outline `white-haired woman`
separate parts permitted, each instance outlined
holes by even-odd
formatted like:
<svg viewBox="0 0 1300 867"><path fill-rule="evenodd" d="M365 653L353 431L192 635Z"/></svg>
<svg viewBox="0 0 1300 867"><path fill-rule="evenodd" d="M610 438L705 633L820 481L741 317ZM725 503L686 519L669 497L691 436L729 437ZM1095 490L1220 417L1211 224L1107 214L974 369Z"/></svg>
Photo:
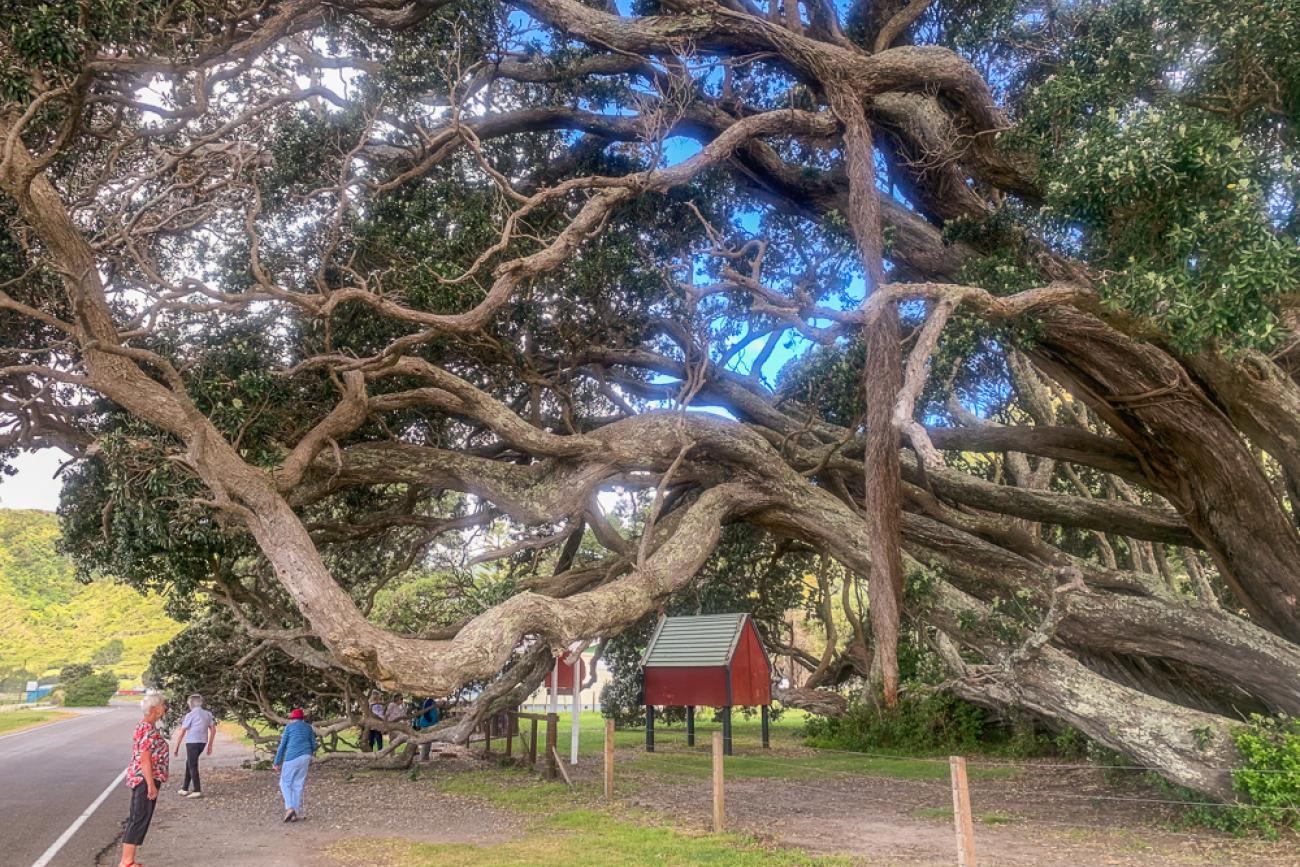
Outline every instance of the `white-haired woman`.
<svg viewBox="0 0 1300 867"><path fill-rule="evenodd" d="M130 810L124 830L120 867L140 867L135 859L137 847L143 843L151 821L160 786L168 779L169 761L168 743L155 726L166 712L166 702L162 694L147 694L141 702L143 716L133 735L132 757L126 772L126 783L132 792Z"/></svg>
<svg viewBox="0 0 1300 867"><path fill-rule="evenodd" d="M179 758L182 742L186 749L186 762L184 779L179 795L191 798L202 798L199 770L199 759L205 749L208 756L212 755L214 741L217 729L213 715L203 707L202 695L196 693L189 696L187 700L189 711L183 719L176 735L173 754Z"/></svg>

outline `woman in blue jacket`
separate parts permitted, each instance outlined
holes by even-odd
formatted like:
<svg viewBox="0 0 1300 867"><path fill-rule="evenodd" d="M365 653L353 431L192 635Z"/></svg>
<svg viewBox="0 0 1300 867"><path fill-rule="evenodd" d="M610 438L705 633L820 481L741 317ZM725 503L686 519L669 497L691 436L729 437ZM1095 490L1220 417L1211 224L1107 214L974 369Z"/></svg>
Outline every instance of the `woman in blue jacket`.
<svg viewBox="0 0 1300 867"><path fill-rule="evenodd" d="M297 821L302 808L302 800L309 764L318 743L313 728L307 723L302 709L296 708L290 712L290 723L285 727L274 759L273 768L280 771L280 786L286 809L283 822Z"/></svg>

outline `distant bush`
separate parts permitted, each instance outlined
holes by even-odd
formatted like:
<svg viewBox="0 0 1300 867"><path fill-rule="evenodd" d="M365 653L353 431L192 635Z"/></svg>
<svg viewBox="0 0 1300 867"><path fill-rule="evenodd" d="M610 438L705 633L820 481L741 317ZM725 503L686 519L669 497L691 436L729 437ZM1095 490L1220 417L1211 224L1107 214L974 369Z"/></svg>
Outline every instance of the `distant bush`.
<svg viewBox="0 0 1300 867"><path fill-rule="evenodd" d="M893 709L864 702L854 703L842 718L809 717L804 729L805 741L811 746L826 748L869 751L883 749L912 753L944 751L969 752L977 747L988 723L988 713L975 705L941 694L924 696L904 695Z"/></svg>
<svg viewBox="0 0 1300 867"><path fill-rule="evenodd" d="M87 663L73 663L64 666L59 673L59 679L60 683L66 686L68 684L94 674L94 670L93 666Z"/></svg>
<svg viewBox="0 0 1300 867"><path fill-rule="evenodd" d="M932 754L991 753L1021 757L1044 755L1067 756L1083 755L1087 740L1075 730L1053 735L1027 719L1008 720L976 705L943 693L905 693L893 709L863 701L853 704L843 718L810 717L804 725L804 739L809 746L869 752L882 751L912 754Z"/></svg>
<svg viewBox="0 0 1300 867"><path fill-rule="evenodd" d="M89 673L71 681L64 681L63 686L64 698L63 702L65 706L86 707L106 706L118 689L118 678L113 672L102 672L98 674Z"/></svg>

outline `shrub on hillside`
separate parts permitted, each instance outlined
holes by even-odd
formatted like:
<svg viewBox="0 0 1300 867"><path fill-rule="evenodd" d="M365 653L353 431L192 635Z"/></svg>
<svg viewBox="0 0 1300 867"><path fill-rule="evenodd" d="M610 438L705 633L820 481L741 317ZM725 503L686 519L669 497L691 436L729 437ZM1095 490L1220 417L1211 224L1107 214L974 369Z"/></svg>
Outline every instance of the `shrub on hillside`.
<svg viewBox="0 0 1300 867"><path fill-rule="evenodd" d="M118 684L117 676L111 672L102 672L98 674L89 673L70 681L64 681L63 686L64 698L63 702L65 706L89 707L106 706L117 690Z"/></svg>
<svg viewBox="0 0 1300 867"><path fill-rule="evenodd" d="M118 663L122 660L125 648L124 642L119 638L113 638L95 651L91 658L92 663L96 665L110 665Z"/></svg>
<svg viewBox="0 0 1300 867"><path fill-rule="evenodd" d="M65 686L73 682L94 674L94 670L93 666L87 663L73 663L64 666L59 673L59 682Z"/></svg>

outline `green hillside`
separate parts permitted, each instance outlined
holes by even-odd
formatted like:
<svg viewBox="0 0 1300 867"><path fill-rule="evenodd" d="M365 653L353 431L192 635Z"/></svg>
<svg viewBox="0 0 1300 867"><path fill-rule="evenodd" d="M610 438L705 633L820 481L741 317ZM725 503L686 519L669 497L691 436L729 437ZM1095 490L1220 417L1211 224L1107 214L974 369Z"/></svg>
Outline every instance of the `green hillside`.
<svg viewBox="0 0 1300 867"><path fill-rule="evenodd" d="M57 550L59 527L56 515L34 510L0 510L0 678L21 669L40 675L69 663L103 661L127 683L137 683L155 648L176 633L181 626L164 614L162 599L142 597L131 588L103 579L84 586L76 581L71 561Z"/></svg>

